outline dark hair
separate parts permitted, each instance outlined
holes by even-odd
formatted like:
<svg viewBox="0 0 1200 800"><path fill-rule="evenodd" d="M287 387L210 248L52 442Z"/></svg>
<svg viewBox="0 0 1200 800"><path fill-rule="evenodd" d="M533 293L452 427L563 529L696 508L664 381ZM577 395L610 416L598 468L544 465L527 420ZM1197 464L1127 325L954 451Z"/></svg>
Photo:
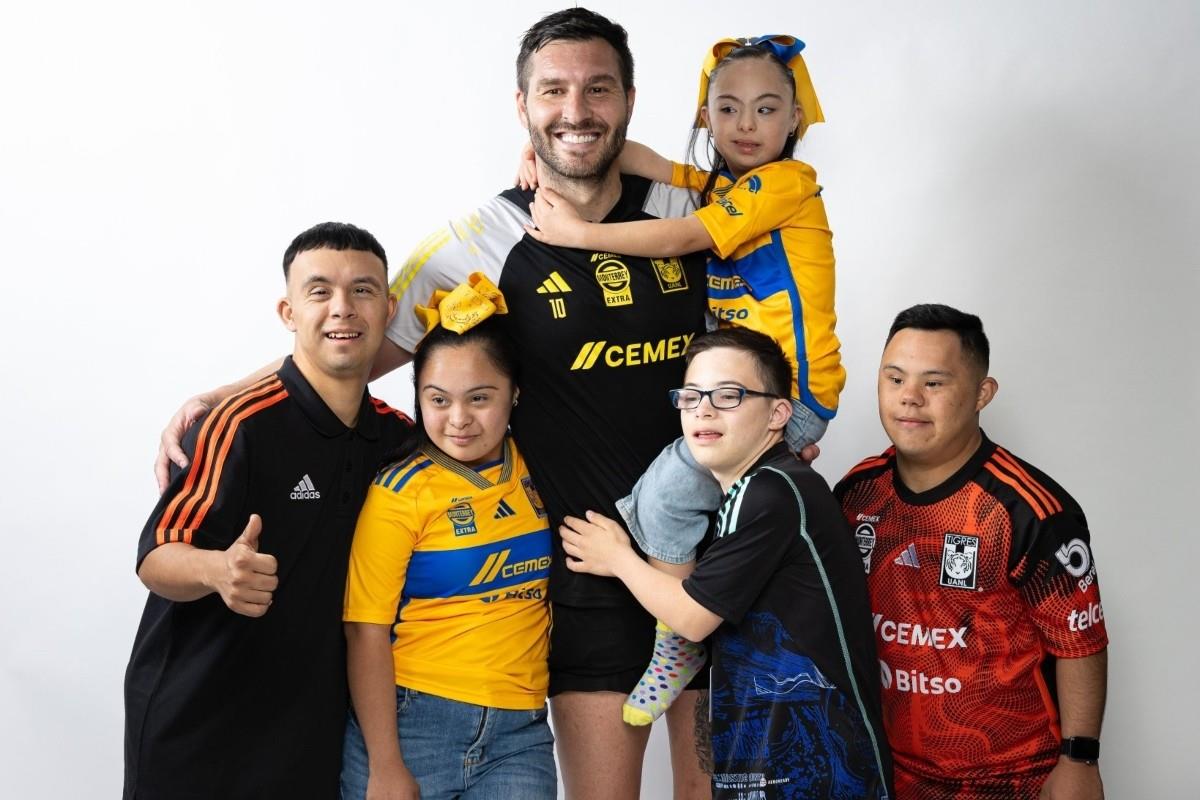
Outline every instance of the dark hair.
<svg viewBox="0 0 1200 800"><path fill-rule="evenodd" d="M406 459L430 441L424 429L420 405L420 377L431 355L444 348L456 348L478 345L492 364L516 386L519 382L519 364L513 343L496 318L490 318L461 334L450 331L439 325L427 334L418 345L414 353L412 364L414 391L414 426L415 434L398 449L388 453L383 461L385 465Z"/></svg>
<svg viewBox="0 0 1200 800"><path fill-rule="evenodd" d="M624 28L601 15L581 7L575 7L553 13L541 19L528 29L522 38L516 64L517 84L522 93L528 90L528 61L531 55L554 41L584 41L600 39L612 46L618 57L623 88L628 91L634 87L634 60L628 45L628 36Z"/></svg>
<svg viewBox="0 0 1200 800"><path fill-rule="evenodd" d="M696 168L709 173L707 181L695 198L695 205L699 207L707 204L721 172L727 168L727 161L711 143L709 137L705 163L701 162L696 152L701 132L701 111L698 107L689 139L687 153L688 161ZM790 103L795 104L796 85L794 76L789 68L764 43L760 45L744 45L734 48L715 65L710 74L708 85L710 93L719 74L730 62L753 59L770 61L778 67L790 90ZM797 143L803 136L808 124L801 107L799 122L795 130L789 133L779 154L770 160L775 161L791 157ZM704 105L708 104L705 97Z"/></svg>
<svg viewBox="0 0 1200 800"><path fill-rule="evenodd" d="M383 247L371 233L352 224L336 222L324 222L315 225L297 236L287 248L283 257L283 270L286 279L296 256L304 252L320 249L328 249L340 251L351 250L369 252L378 257L383 264L386 275L388 261Z"/></svg>
<svg viewBox="0 0 1200 800"><path fill-rule="evenodd" d="M957 334L965 357L981 369L985 375L989 367L990 347L980 317L940 304L918 304L901 311L892 323L885 345L901 330L908 328L929 331L950 331Z"/></svg>
<svg viewBox="0 0 1200 800"><path fill-rule="evenodd" d="M763 383L763 391L767 394L789 400L794 379L791 364L778 343L767 335L744 327L732 326L697 335L689 344L685 356L685 362L689 367L697 355L716 348L729 348L741 351L753 358L757 372Z"/></svg>

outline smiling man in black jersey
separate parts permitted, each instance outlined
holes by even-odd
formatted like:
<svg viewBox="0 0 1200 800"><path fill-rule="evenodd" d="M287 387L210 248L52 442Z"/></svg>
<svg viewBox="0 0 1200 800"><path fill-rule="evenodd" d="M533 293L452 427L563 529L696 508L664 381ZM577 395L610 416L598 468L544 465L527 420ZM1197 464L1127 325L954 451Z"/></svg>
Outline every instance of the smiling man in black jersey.
<svg viewBox="0 0 1200 800"><path fill-rule="evenodd" d="M521 399L511 423L553 524L591 509L615 517L615 500L626 495L656 454L679 434L677 416L661 399L681 378L685 346L703 329L706 303L704 255L659 260L551 247L525 235L533 193L510 188L426 239L392 278L391 288L400 305L372 374L376 377L408 362L423 332L410 308L426 301L435 288L452 288L476 270L486 273L503 291L510 312L503 319L523 358ZM546 16L526 31L517 61L517 112L539 156L539 184L563 193L589 220L626 221L680 215L687 209L687 193L616 172L615 163L634 104L633 63L624 28L586 9L572 8ZM559 759L568 795L573 798L636 798L640 792L641 762L650 731L624 725L620 705L643 671L652 650L655 622L618 581L570 572L557 540L550 587L554 616L550 663L550 695ZM688 691L668 714L676 798L705 797L709 785L695 754L692 721L697 691ZM189 400L165 431L163 452L180 462L174 443L191 417L245 382Z"/></svg>

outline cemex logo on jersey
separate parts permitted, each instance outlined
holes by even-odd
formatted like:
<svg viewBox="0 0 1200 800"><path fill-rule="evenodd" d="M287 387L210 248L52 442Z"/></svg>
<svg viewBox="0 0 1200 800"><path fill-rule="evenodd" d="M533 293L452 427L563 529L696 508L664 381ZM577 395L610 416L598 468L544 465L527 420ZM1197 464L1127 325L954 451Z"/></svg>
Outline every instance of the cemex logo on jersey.
<svg viewBox="0 0 1200 800"><path fill-rule="evenodd" d="M611 368L642 365L682 357L694 334L689 333L649 342L634 342L626 344L610 344L605 340L585 342L571 366L571 370L590 370L600 362Z"/></svg>
<svg viewBox="0 0 1200 800"><path fill-rule="evenodd" d="M899 692L927 695L956 694L962 690L962 684L960 680L954 677L946 678L935 676L929 676L917 670L893 669L885 662L880 659L881 683L885 690L894 689Z"/></svg>
<svg viewBox="0 0 1200 800"><path fill-rule="evenodd" d="M873 618L873 625L881 640L911 647L927 647L940 650L967 647L965 639L968 628L966 626L951 628L925 626L919 623L898 622L884 618L882 614L874 613Z"/></svg>
<svg viewBox="0 0 1200 800"><path fill-rule="evenodd" d="M1096 575L1089 548L1085 542L1078 538L1074 538L1069 542L1061 546L1055 553L1056 558L1068 573L1073 577L1078 579L1078 586L1081 592L1086 593L1095 581Z"/></svg>
<svg viewBox="0 0 1200 800"><path fill-rule="evenodd" d="M295 487L292 490L289 496L291 500L299 500L320 499L321 495L316 489L309 475L305 474Z"/></svg>
<svg viewBox="0 0 1200 800"><path fill-rule="evenodd" d="M1101 603L1089 603L1087 609L1081 610L1072 610L1068 616L1068 626L1070 631L1081 632L1093 627L1104 620L1104 611Z"/></svg>

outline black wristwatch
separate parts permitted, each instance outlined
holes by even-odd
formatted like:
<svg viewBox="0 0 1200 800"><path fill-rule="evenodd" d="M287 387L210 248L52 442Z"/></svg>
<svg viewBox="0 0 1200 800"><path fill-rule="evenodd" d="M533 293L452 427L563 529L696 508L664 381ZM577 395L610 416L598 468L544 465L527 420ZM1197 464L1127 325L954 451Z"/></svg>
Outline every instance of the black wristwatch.
<svg viewBox="0 0 1200 800"><path fill-rule="evenodd" d="M1065 755L1072 760L1092 765L1096 764L1099 758L1100 746L1099 740L1095 738L1077 736L1064 739L1061 746L1061 754Z"/></svg>

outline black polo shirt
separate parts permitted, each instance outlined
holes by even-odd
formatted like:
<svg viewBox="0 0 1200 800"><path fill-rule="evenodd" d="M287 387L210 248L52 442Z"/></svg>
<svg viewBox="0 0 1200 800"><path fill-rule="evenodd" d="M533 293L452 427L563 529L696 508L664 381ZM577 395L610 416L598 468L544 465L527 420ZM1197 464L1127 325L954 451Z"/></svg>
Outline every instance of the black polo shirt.
<svg viewBox="0 0 1200 800"><path fill-rule="evenodd" d="M204 549L226 549L241 534L252 512L262 516L260 551L277 557L279 583L270 609L259 619L230 612L216 592L193 602L171 602L151 593L142 616L125 679L126 721L125 798L337 798L341 748L348 697L341 615L349 550L359 508L384 454L402 443L412 429L409 418L364 393L357 427L346 428L287 357L279 372L225 401L190 429L185 441L191 465L176 474L145 525L138 547L137 566L154 547L179 540Z"/></svg>

